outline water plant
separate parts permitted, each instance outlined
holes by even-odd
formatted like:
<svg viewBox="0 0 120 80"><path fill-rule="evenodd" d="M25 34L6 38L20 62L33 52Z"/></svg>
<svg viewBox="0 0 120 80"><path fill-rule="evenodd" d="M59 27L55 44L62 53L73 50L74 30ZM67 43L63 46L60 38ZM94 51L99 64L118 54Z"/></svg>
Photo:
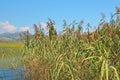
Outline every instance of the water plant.
<svg viewBox="0 0 120 80"><path fill-rule="evenodd" d="M69 26L65 20L64 22L64 30L62 34L58 34L56 31L54 23L50 18L47 24L47 25L49 29L49 35L45 35L44 33L41 33L41 31L37 25L34 25L35 33L35 37L28 39L29 37L27 39L25 43L28 43L26 44L23 52L24 54L22 61L23 60L25 66L24 66L29 72L30 70L30 75L29 75L31 80L120 80L120 65L119 67L120 61L120 23L119 18L117 18L120 12L118 6L115 14L111 16L111 18L110 22L106 22L104 18L106 17L102 14L102 19L101 19L97 29L96 30L92 32L89 30L90 24L88 24L88 32L83 32L82 29L83 20L79 23L73 22L72 25L72 29L70 24Z"/></svg>

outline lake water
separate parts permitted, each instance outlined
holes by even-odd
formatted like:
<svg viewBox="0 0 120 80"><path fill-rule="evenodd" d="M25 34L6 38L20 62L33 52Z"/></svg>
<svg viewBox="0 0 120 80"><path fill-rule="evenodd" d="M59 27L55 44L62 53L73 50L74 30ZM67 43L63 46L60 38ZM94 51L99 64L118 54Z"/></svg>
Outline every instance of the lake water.
<svg viewBox="0 0 120 80"><path fill-rule="evenodd" d="M8 68L0 68L0 80L24 80L24 72L23 68L17 67L19 68L14 69Z"/></svg>
<svg viewBox="0 0 120 80"><path fill-rule="evenodd" d="M21 67L20 66L21 66L20 63L21 65L20 58L21 57L15 57L11 58L6 58L0 59L0 80L29 80L27 75L27 79L26 76L24 75L26 75L23 68ZM20 67L14 68L12 67L16 67L14 66L18 66Z"/></svg>

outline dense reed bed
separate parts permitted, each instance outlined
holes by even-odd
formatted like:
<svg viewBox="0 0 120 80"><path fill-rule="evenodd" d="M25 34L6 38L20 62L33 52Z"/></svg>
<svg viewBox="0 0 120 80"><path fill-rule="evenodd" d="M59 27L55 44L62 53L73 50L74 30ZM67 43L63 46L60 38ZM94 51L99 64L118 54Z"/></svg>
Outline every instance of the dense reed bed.
<svg viewBox="0 0 120 80"><path fill-rule="evenodd" d="M90 31L90 24L88 24L87 32L83 32L82 28L83 20L79 23L74 22L70 25L67 25L66 21L64 21L64 28L63 32L59 33L56 31L54 23L50 18L47 24L47 25L49 29L49 33L48 35L44 34L43 30L35 25L34 24L35 33L33 38L30 38L29 32L27 35L26 39L23 53L23 57L24 67L26 72L29 72L29 76L31 80L120 80L120 19L119 15L120 11L118 7L116 7L117 12L111 16L111 18L109 22L105 22L105 15L103 14L97 29L93 30L95 31Z"/></svg>

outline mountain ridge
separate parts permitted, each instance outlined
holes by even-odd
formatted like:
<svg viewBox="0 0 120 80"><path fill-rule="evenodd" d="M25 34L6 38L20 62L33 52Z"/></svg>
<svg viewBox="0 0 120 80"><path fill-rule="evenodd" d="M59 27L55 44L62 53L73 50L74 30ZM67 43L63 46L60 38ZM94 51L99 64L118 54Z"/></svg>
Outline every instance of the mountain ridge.
<svg viewBox="0 0 120 80"><path fill-rule="evenodd" d="M20 35L25 35L26 32L14 32L16 33L4 32L6 33L1 33L0 36L0 41L3 42L15 42L20 40Z"/></svg>

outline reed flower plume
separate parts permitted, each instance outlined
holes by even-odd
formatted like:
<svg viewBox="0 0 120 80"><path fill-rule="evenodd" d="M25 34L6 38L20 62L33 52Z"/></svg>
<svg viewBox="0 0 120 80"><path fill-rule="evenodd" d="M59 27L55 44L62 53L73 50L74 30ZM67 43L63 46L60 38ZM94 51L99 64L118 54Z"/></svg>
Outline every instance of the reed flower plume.
<svg viewBox="0 0 120 80"><path fill-rule="evenodd" d="M99 24L101 26L106 27L104 26L109 26L109 23L107 22L103 22Z"/></svg>
<svg viewBox="0 0 120 80"><path fill-rule="evenodd" d="M55 22L53 20L49 19L48 18L49 22L47 22L47 26L49 29L49 34L50 40L51 40L53 36L57 36L57 32L54 26Z"/></svg>
<svg viewBox="0 0 120 80"><path fill-rule="evenodd" d="M104 13L101 13L102 18L104 19L106 16Z"/></svg>
<svg viewBox="0 0 120 80"><path fill-rule="evenodd" d="M120 13L120 7L116 6L116 12L119 13Z"/></svg>
<svg viewBox="0 0 120 80"><path fill-rule="evenodd" d="M84 20L81 20L80 23L81 27L84 22Z"/></svg>
<svg viewBox="0 0 120 80"><path fill-rule="evenodd" d="M120 16L117 16L117 21L120 22Z"/></svg>
<svg viewBox="0 0 120 80"><path fill-rule="evenodd" d="M37 40L40 36L40 33L36 24L34 24L34 27L35 37Z"/></svg>

